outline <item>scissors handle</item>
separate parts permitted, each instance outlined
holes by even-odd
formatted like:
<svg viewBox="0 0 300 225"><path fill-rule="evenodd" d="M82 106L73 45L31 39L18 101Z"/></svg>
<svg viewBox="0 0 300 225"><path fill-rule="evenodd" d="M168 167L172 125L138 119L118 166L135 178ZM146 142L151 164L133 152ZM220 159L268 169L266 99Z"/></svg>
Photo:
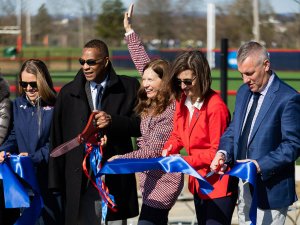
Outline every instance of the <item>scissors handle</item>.
<svg viewBox="0 0 300 225"><path fill-rule="evenodd" d="M211 171L208 173L207 174L205 177L206 178L208 178L215 174L215 172L213 171ZM219 159L218 164L218 166L216 170L217 172L219 170L221 166L220 163L221 160L224 161L224 159ZM228 165L230 163L228 162L224 162L223 166L224 165Z"/></svg>

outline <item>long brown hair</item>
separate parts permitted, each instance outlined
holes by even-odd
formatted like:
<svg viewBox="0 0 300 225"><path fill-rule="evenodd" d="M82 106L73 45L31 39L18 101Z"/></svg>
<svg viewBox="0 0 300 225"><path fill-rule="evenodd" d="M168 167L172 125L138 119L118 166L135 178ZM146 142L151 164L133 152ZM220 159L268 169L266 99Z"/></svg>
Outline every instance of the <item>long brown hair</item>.
<svg viewBox="0 0 300 225"><path fill-rule="evenodd" d="M198 94L201 102L211 90L211 80L212 82L210 68L207 60L203 53L199 51L187 51L180 54L175 60L172 65L170 73L170 77L169 86L176 99L179 100L181 96L182 91L177 81L177 76L182 72L186 70L191 70L196 78L196 86L198 86Z"/></svg>
<svg viewBox="0 0 300 225"><path fill-rule="evenodd" d="M144 117L150 114L154 116L161 114L167 107L171 102L172 98L171 93L169 89L166 84L166 83L169 79L169 67L170 67L169 63L165 60L160 59L156 59L151 61L146 64L143 70L143 73L146 69L150 68L155 72L162 81L160 87L155 98L149 99L143 86L141 84L141 86L138 92L138 103L136 107L135 108L135 112L143 117Z"/></svg>
<svg viewBox="0 0 300 225"><path fill-rule="evenodd" d="M56 92L53 87L53 83L49 72L44 62L38 59L30 59L26 61L23 64L19 73L19 81L22 81L22 72L25 71L34 75L37 77L37 84L39 95L41 98L47 105L52 106L54 105L56 98ZM23 88L19 85L19 92L20 94L24 94L25 92Z"/></svg>

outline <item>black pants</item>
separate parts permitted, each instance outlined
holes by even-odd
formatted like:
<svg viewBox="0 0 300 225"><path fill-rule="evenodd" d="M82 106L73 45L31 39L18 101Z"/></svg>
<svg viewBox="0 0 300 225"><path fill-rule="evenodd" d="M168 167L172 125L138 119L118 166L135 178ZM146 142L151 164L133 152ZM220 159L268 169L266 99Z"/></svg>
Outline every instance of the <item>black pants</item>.
<svg viewBox="0 0 300 225"><path fill-rule="evenodd" d="M236 204L237 198L237 193L233 194L233 195L225 197L213 199L200 199L198 195L196 193L194 196L194 200L196 212L198 223L198 225L231 225L231 221L233 212Z"/></svg>
<svg viewBox="0 0 300 225"><path fill-rule="evenodd" d="M141 210L139 218L139 221L144 220L149 221L155 224L156 225L167 225L168 223L168 216L170 209L164 209L154 208L147 205L143 204Z"/></svg>
<svg viewBox="0 0 300 225"><path fill-rule="evenodd" d="M102 211L101 204L101 200L99 196L99 194L95 187L93 187L90 183L85 193L81 196L80 203L78 225L101 225L101 215L102 217L101 209Z"/></svg>

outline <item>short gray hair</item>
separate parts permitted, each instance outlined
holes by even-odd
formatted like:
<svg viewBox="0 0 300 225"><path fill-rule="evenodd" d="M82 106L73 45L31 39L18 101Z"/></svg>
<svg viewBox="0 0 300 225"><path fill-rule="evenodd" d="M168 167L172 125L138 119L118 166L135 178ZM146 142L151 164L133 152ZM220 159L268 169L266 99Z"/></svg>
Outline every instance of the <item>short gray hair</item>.
<svg viewBox="0 0 300 225"><path fill-rule="evenodd" d="M257 42L253 41L249 41L251 42L247 42L240 46L237 53L237 61L238 63L242 63L245 59L252 55L256 55L257 59L257 64L262 63L265 59L270 60L269 55L269 54L266 48Z"/></svg>

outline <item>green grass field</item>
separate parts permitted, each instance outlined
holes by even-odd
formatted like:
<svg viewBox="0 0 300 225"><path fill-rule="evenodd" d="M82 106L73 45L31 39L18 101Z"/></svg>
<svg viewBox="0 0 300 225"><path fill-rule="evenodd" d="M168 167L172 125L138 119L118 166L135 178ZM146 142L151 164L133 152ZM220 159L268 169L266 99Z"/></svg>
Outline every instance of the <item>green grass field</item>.
<svg viewBox="0 0 300 225"><path fill-rule="evenodd" d="M54 82L63 83L70 81L74 76L75 72L74 73L70 72L56 72L52 74ZM283 79L300 78L300 72L284 71L278 71L277 73L279 77ZM212 88L215 90L220 90L220 80L217 78L220 78L220 71L218 70L212 70L212 79L213 77ZM132 76L139 78L139 75L136 70L121 69L117 68L116 70L118 74L122 74ZM236 90L239 88L242 83L242 79L238 79L240 80L229 80L228 83L228 90ZM228 106L232 114L234 108L235 96L228 96ZM228 72L228 78L241 78L240 74L237 71L231 70L229 71ZM300 82L298 81L287 81L291 86L300 91Z"/></svg>
<svg viewBox="0 0 300 225"><path fill-rule="evenodd" d="M53 79L54 84L60 86L70 81L75 77L76 71L69 72L63 71L50 71ZM234 70L228 70L228 76L229 80L228 82L228 90L237 90L240 86L242 84L242 80L240 75L238 71ZM300 71L276 71L277 75L282 79L300 79ZM212 70L212 79L213 77L212 85L213 90L220 90L220 70ZM135 77L139 79L140 77L138 73L135 69L128 69L116 68L116 71L118 74L131 76ZM235 100L235 96L229 95L227 103L231 113L233 112ZM300 81L292 81L288 80L287 83L289 84L297 90L300 91ZM12 75L6 77L10 83L14 83L16 77ZM237 80L230 80L232 78Z"/></svg>

